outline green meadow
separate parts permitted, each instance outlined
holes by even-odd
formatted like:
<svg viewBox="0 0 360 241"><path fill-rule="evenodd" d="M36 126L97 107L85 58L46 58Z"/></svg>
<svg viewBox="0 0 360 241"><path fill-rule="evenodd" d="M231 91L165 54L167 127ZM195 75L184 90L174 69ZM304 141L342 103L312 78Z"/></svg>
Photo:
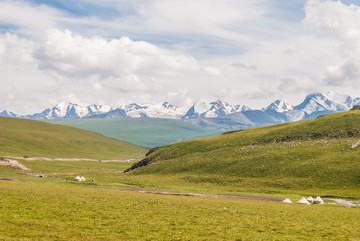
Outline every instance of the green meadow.
<svg viewBox="0 0 360 241"><path fill-rule="evenodd" d="M70 162L71 163L35 161L22 161L23 164L32 168L34 173L38 171L47 174L49 179L39 178L14 168L0 167L0 177L13 180L0 180L0 240L7 240L195 240L353 240L357 240L360 235L359 225L360 215L360 208L348 208L338 205L331 204L307 206L277 202L245 200L240 199L172 196L132 192L129 188L138 187L133 183L122 182L118 177L119 172L130 166L128 163ZM89 178L96 178L95 182L76 182L66 179L75 175L83 175ZM297 201L301 197L293 194L290 199Z"/></svg>
<svg viewBox="0 0 360 241"><path fill-rule="evenodd" d="M26 171L11 167L0 166L0 240L360 240L360 207L349 208L326 201L324 205L301 205L270 201L191 196L165 195L137 192L150 189L175 193L234 194L255 195L288 198L295 202L305 195L360 199L360 178L359 148L350 147L359 140L360 112L351 112L329 115L313 120L252 129L223 134L219 136L186 141L165 146L147 156L148 165L124 174L123 172L137 162L56 161L18 160L32 170ZM0 119L1 155L88 158L103 159L120 159L144 156L145 149L84 130L40 122L8 118ZM72 181L77 176L85 176L85 182ZM40 179L39 174L46 176Z"/></svg>
<svg viewBox="0 0 360 241"><path fill-rule="evenodd" d="M161 146L176 142L203 137L217 135L221 133L220 131L208 129L179 120L165 119L141 118L121 118L117 119L68 119L46 120L46 122L70 126L100 133L106 136L131 143L140 146L147 148L151 148L157 146Z"/></svg>
<svg viewBox="0 0 360 241"><path fill-rule="evenodd" d="M66 126L51 124L38 121L28 120L16 118L12 118L0 117L0 156L14 156L41 157L80 158L107 159L123 159L143 157L147 150L141 147L109 138L97 133Z"/></svg>

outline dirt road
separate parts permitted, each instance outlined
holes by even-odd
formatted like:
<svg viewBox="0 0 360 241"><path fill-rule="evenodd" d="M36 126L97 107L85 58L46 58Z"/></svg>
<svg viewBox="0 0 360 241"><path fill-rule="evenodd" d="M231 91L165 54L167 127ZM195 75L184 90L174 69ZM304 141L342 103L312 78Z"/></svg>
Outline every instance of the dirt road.
<svg viewBox="0 0 360 241"><path fill-rule="evenodd" d="M272 201L281 202L286 199L284 198L279 197L261 196L250 195L232 194L209 194L189 193L177 193L165 190L151 189L144 189L128 188L125 190L133 191L141 193L147 193L164 195L185 196L207 197L220 198L229 198L242 199L255 200Z"/></svg>
<svg viewBox="0 0 360 241"><path fill-rule="evenodd" d="M77 158L56 158L38 157L19 157L9 156L5 156L4 159L9 159L7 160L14 159L18 160L35 161L86 161L105 162L128 162L142 160L140 159L134 159L116 160L105 160L95 159Z"/></svg>
<svg viewBox="0 0 360 241"><path fill-rule="evenodd" d="M136 159L116 160L100 160L96 159L76 158L57 158L37 157L22 157L6 156L1 160L0 161L0 166L10 166L19 168L23 170L32 170L17 161L17 160L34 161L87 161L104 162L102 163L109 162L128 162L142 160L140 159Z"/></svg>

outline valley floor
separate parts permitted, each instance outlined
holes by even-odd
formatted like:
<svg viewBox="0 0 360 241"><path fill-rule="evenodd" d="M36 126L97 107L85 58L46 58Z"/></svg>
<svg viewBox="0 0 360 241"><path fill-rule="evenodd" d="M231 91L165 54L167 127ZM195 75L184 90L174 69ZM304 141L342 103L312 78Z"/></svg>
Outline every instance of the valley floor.
<svg viewBox="0 0 360 241"><path fill-rule="evenodd" d="M299 240L360 240L360 207L347 208L339 205L301 205L270 201L231 198L237 196L232 193L227 194L230 198L214 197L218 190L208 190L192 188L166 191L151 184L147 179L148 185L137 183L120 173L132 163L81 161L41 161L19 160L19 162L30 168L32 172L8 167L0 167L0 240L132 240ZM75 182L71 180L77 175L85 176L87 180L96 179L96 181ZM285 194L263 194L267 199L274 195L276 200L282 200ZM291 200L296 201L302 197L298 195L288 194ZM32 173L42 173L49 178L38 178ZM200 193L206 193L201 195L178 195L176 194ZM159 192L172 193L176 195L158 195Z"/></svg>

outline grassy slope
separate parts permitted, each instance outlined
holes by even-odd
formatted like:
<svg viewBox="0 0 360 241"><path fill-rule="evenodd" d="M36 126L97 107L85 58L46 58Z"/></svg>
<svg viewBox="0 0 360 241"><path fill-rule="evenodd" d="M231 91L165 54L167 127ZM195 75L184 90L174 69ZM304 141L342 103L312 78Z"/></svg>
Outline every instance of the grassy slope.
<svg viewBox="0 0 360 241"><path fill-rule="evenodd" d="M143 156L146 150L140 147L112 139L99 134L75 128L36 121L13 118L0 117L0 156L5 156L9 155L16 156L33 156L56 157L81 158L110 159L123 159L139 157Z"/></svg>
<svg viewBox="0 0 360 241"><path fill-rule="evenodd" d="M174 144L164 147L150 155L153 164L134 170L129 177L135 180L150 179L159 185L167 183L171 180L174 185L183 185L200 186L238 191L275 192L298 193L360 197L360 147L351 150L350 146L360 139L360 111L348 111L350 112L327 115L317 119L251 129L209 138L198 139Z"/></svg>
<svg viewBox="0 0 360 241"><path fill-rule="evenodd" d="M194 125L186 123L180 120L160 119L136 118L123 118L121 119L79 119L71 120L67 119L61 120L45 120L47 122L71 126L97 132L109 137L128 142L137 145L149 148L157 146L161 146L180 141L214 135L220 134L219 131L211 130Z"/></svg>

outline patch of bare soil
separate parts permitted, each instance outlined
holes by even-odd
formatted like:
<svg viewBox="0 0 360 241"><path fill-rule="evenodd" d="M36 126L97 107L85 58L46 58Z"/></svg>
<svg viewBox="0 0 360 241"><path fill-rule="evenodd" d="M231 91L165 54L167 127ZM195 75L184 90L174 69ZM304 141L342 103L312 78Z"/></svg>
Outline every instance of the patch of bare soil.
<svg viewBox="0 0 360 241"><path fill-rule="evenodd" d="M10 166L19 168L23 170L32 170L19 163L18 161L7 158L9 157L5 157L1 160L0 161L0 166Z"/></svg>
<svg viewBox="0 0 360 241"><path fill-rule="evenodd" d="M77 158L56 158L38 157L19 157L7 156L3 158L6 159L13 159L31 161L86 161L105 162L128 162L142 160L140 159L135 159L117 160L101 160L95 159Z"/></svg>
<svg viewBox="0 0 360 241"><path fill-rule="evenodd" d="M279 197L262 196L250 195L230 194L209 194L189 193L176 193L169 191L165 190L151 189L142 189L128 188L125 190L136 191L134 192L144 193L159 194L164 195L185 196L207 197L222 198L229 198L242 199L255 200L270 201L281 202L286 199Z"/></svg>

